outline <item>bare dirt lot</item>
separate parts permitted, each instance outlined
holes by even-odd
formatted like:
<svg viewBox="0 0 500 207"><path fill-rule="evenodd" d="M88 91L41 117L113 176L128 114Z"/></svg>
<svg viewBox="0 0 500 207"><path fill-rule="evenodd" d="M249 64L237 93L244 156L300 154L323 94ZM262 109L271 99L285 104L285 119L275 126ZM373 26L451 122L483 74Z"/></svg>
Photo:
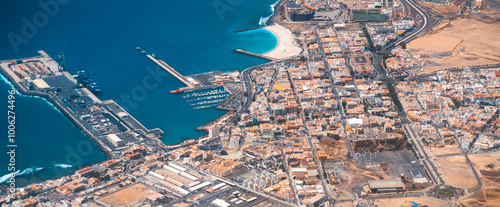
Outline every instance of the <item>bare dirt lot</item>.
<svg viewBox="0 0 500 207"><path fill-rule="evenodd" d="M444 52L453 52L452 56L432 57L426 57L421 59L430 62L435 61L440 64L434 65L428 67L428 73L436 70L456 67L460 67L476 65L493 64L500 62L500 22L492 23L485 23L472 19L459 19L451 21L443 21L435 30L424 35L414 40L407 45L407 49L414 55L423 55L434 54Z"/></svg>
<svg viewBox="0 0 500 207"><path fill-rule="evenodd" d="M435 198L425 197L406 197L404 198L400 198L382 199L378 199L375 201L377 205L378 206L382 207L389 206L412 206L412 202L418 203L420 207L421 206L425 206L433 207L450 206L447 202L447 201Z"/></svg>
<svg viewBox="0 0 500 207"><path fill-rule="evenodd" d="M461 151L458 145L458 144L455 143L451 145L444 145L443 147L439 147L425 146L430 156L442 155L447 154L460 153Z"/></svg>
<svg viewBox="0 0 500 207"><path fill-rule="evenodd" d="M332 156L334 160L342 160L347 158L348 152L348 148L347 144L345 140L325 139L320 140L321 145L320 146L324 148L327 153L328 156Z"/></svg>
<svg viewBox="0 0 500 207"><path fill-rule="evenodd" d="M424 1L418 1L420 5L421 5L426 8L430 9L434 13L443 15L450 14L454 14L458 12L458 7L454 4L449 5L445 5L437 3L435 3Z"/></svg>
<svg viewBox="0 0 500 207"><path fill-rule="evenodd" d="M472 171L466 161L464 156L458 155L459 156L454 156L435 158L433 160L446 183L451 186L468 189L475 187L477 185L477 181Z"/></svg>
<svg viewBox="0 0 500 207"><path fill-rule="evenodd" d="M348 202L344 202L336 203L335 206L338 207L354 207L356 206L354 202L352 201L346 201Z"/></svg>
<svg viewBox="0 0 500 207"><path fill-rule="evenodd" d="M357 167L350 161L344 162L346 171L340 171L339 174L341 177L342 184L336 186L338 196L334 199L351 199L355 197L351 191L353 187L361 186L367 184L367 180L379 180L382 173L380 169L378 173L371 172Z"/></svg>
<svg viewBox="0 0 500 207"><path fill-rule="evenodd" d="M151 195L156 193L156 191L150 189L149 187L142 184L136 184L131 186L111 194L104 197L98 200L108 205L109 206L127 206L137 202L138 200L143 199Z"/></svg>
<svg viewBox="0 0 500 207"><path fill-rule="evenodd" d="M500 152L495 152L490 154L478 154L468 155L474 166L478 170L483 184L481 190L477 194L470 197L464 197L460 202L466 206L500 206Z"/></svg>

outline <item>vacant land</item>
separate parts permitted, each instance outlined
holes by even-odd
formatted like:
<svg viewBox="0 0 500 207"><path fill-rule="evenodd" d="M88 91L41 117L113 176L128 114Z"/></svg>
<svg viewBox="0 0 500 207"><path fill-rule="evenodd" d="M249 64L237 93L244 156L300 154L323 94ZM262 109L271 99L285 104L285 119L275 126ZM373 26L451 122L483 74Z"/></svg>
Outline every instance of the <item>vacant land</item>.
<svg viewBox="0 0 500 207"><path fill-rule="evenodd" d="M447 154L460 153L461 151L457 143L453 143L455 144L447 145L449 144L442 146L444 147L434 147L425 145L425 147L429 154L429 156L443 155Z"/></svg>
<svg viewBox="0 0 500 207"><path fill-rule="evenodd" d="M427 72L431 72L442 69L478 65L495 64L500 62L500 42L498 38L500 31L500 22L492 23L485 23L477 21L473 19L460 19L456 20L444 22L433 31L414 40L407 45L407 49L414 55L426 55L435 54L443 52L453 52L452 56L432 57L421 58L428 62L437 61L437 65L428 66Z"/></svg>
<svg viewBox="0 0 500 207"><path fill-rule="evenodd" d="M346 171L340 171L339 174L341 176L342 184L336 186L337 195L334 199L351 199L355 197L351 191L351 188L361 186L367 184L367 180L377 180L384 176L382 176L383 172L379 168L378 172L374 172L359 168L351 161L344 162ZM390 178L387 175L385 178L386 179Z"/></svg>
<svg viewBox="0 0 500 207"><path fill-rule="evenodd" d="M341 160L346 159L349 151L348 152L348 147L346 141L344 140L327 139L323 139L320 141L321 145L320 146L324 148L327 153L327 155L332 157L335 160Z"/></svg>
<svg viewBox="0 0 500 207"><path fill-rule="evenodd" d="M454 14L458 13L458 7L455 5L454 4L446 5L424 1L419 1L419 4L426 8L434 12L432 13L444 15L450 14Z"/></svg>
<svg viewBox="0 0 500 207"><path fill-rule="evenodd" d="M446 183L451 186L468 189L475 187L477 185L477 181L470 167L466 162L465 157L461 155L457 156L441 157L433 160Z"/></svg>
<svg viewBox="0 0 500 207"><path fill-rule="evenodd" d="M481 178L483 184L481 190L476 194L471 197L466 197L462 200L460 202L466 206L500 206L500 152L495 152L490 154L478 154L468 155L475 168L479 171L479 175Z"/></svg>
<svg viewBox="0 0 500 207"><path fill-rule="evenodd" d="M347 201L345 202L335 203L335 206L338 207L354 207L357 205L353 202L355 201Z"/></svg>
<svg viewBox="0 0 500 207"><path fill-rule="evenodd" d="M98 200L108 205L109 206L126 206L131 205L134 203L138 202L138 201L156 193L156 191L150 189L149 187L142 184L136 184L106 196Z"/></svg>

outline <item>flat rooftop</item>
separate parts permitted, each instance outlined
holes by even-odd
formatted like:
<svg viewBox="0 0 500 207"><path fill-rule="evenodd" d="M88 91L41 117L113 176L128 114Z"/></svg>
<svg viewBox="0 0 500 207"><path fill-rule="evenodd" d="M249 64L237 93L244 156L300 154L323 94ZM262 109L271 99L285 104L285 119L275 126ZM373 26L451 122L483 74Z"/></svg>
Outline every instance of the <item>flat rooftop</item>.
<svg viewBox="0 0 500 207"><path fill-rule="evenodd" d="M155 172L161 175L167 177L165 178L170 178L183 184L186 186L193 182L194 181L192 181L188 179L178 175L168 170L162 169L160 169L156 171Z"/></svg>
<svg viewBox="0 0 500 207"><path fill-rule="evenodd" d="M369 187L372 189L376 189L393 188L402 188L404 187L402 182L401 181L401 180L394 179L392 180L368 180Z"/></svg>

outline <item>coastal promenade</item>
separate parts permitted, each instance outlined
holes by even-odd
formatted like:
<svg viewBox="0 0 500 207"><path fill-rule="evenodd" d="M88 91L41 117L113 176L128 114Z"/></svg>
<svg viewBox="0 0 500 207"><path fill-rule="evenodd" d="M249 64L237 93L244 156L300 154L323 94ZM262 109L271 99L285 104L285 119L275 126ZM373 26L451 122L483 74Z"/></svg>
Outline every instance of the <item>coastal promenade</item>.
<svg viewBox="0 0 500 207"><path fill-rule="evenodd" d="M58 63L55 61L43 51L37 51L41 56L15 60L6 60L0 62L0 71L16 88L21 94L37 96L44 98L51 103L60 111L77 127L83 132L110 158L118 158L123 156L126 151L135 146L151 146L158 149L164 147L162 142L157 138L164 133L159 129L148 130L113 100L102 101L90 91L87 88L78 86L75 78L66 71L60 71Z"/></svg>

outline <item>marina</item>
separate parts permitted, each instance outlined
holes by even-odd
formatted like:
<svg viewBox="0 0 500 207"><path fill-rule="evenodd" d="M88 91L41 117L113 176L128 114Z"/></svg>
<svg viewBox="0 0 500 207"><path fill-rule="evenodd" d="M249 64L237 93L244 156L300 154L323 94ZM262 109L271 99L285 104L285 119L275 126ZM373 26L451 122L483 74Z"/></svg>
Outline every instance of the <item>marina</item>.
<svg viewBox="0 0 500 207"><path fill-rule="evenodd" d="M234 94L241 92L242 85L240 80L238 79L240 74L238 71L224 73L220 71L214 71L186 76L183 75L162 60L157 59L154 54L149 54L139 47L135 48L145 55L151 60L187 86L170 91L171 94L176 94L183 93L182 96L194 109L201 109L218 106L222 103L227 102L234 97ZM232 110L229 108L225 108L223 109Z"/></svg>

